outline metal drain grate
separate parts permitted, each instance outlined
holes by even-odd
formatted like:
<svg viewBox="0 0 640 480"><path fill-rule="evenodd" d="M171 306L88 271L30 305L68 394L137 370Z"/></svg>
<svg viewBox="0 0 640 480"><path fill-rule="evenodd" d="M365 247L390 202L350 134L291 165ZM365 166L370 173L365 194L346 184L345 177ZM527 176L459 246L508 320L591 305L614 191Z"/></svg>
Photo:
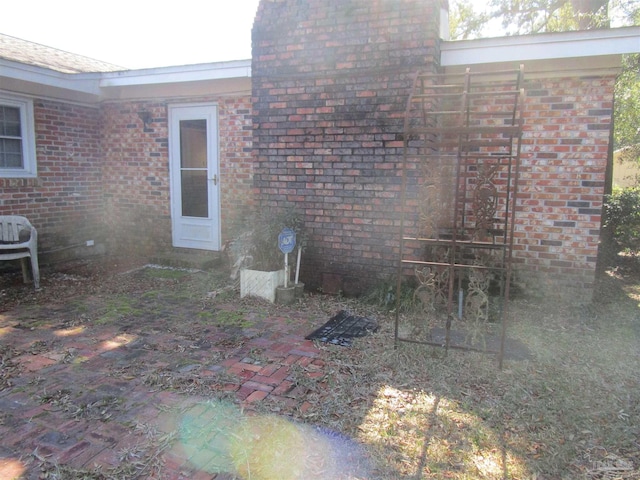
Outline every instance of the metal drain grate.
<svg viewBox="0 0 640 480"><path fill-rule="evenodd" d="M304 338L311 340L317 340L328 343L344 346L352 346L353 338L366 336L368 334L377 331L379 327L377 321L364 317L360 317L352 315L346 311L342 310L321 327Z"/></svg>

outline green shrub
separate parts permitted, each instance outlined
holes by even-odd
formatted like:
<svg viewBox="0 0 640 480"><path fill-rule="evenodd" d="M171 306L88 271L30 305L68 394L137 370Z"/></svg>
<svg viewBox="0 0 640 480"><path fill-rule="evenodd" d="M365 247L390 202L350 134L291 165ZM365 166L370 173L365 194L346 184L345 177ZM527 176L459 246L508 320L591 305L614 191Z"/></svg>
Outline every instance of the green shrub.
<svg viewBox="0 0 640 480"><path fill-rule="evenodd" d="M622 189L615 189L614 192L606 197L604 207L604 225L611 230L618 251L638 252L640 249L640 187L631 187Z"/></svg>
<svg viewBox="0 0 640 480"><path fill-rule="evenodd" d="M395 275L391 275L386 281L381 281L377 284L373 286L364 293L361 298L363 302L382 308L387 311L392 311L398 308L402 312L412 311L415 306L414 294L416 286L414 281L410 280L409 282L403 281L401 285L400 296L399 302L397 299L397 283Z"/></svg>

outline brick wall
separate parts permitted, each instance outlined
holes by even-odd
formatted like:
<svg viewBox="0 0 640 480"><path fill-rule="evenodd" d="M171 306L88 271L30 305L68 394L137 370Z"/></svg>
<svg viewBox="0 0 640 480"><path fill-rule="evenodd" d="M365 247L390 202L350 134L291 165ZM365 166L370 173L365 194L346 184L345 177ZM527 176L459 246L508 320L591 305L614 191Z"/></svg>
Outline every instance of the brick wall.
<svg viewBox="0 0 640 480"><path fill-rule="evenodd" d="M330 291L358 293L368 285L388 275L397 263L400 180L398 162L402 154L403 114L413 75L417 69L435 69L439 53L438 33L440 13L435 1L423 0L340 1L310 2L303 0L262 0L254 23L252 75L254 104L255 196L261 207L272 209L294 206L303 212L310 240L304 259L301 275L304 283Z"/></svg>
<svg viewBox="0 0 640 480"><path fill-rule="evenodd" d="M150 254L171 248L171 227L168 138L168 111L166 102L147 102L139 101L104 104L102 114L102 147L104 154L105 206L105 222L108 226L107 242L111 250L141 254ZM250 98L208 98L185 99L184 102L214 102L218 104L218 116L222 229L223 241L230 236L232 227L244 206L250 203L252 186ZM138 112L149 112L151 119L145 127Z"/></svg>
<svg viewBox="0 0 640 480"><path fill-rule="evenodd" d="M155 249L169 248L171 244L170 202L169 191L167 110L164 102L132 102L107 104L102 107L102 148L104 156L103 172L105 183L104 191L105 201L105 223L108 227L106 241L111 251L131 254L150 253ZM145 127L139 112L148 112L150 119Z"/></svg>
<svg viewBox="0 0 640 480"><path fill-rule="evenodd" d="M357 293L371 283L396 272L398 231L399 163L402 153L402 122L410 75L418 69L435 70L438 62L438 2L420 1L339 2L309 2L293 0L262 0L253 29L254 146L256 154L255 186L258 202L268 208L295 206L303 211L310 238L302 273L304 282L333 291ZM531 292L589 297L593 286L598 247L614 83L614 77L576 77L553 74L547 78L528 80L519 203L514 249L517 282Z"/></svg>
<svg viewBox="0 0 640 480"><path fill-rule="evenodd" d="M514 254L517 264L517 278L529 291L547 295L576 295L582 297L590 296L593 285L597 257L612 111L614 77L594 78L566 77L562 78L537 79L526 82L526 102L519 204L515 237Z"/></svg>
<svg viewBox="0 0 640 480"><path fill-rule="evenodd" d="M40 254L45 262L54 253L70 251L81 253L68 247L82 245L100 235L103 198L99 128L99 109L46 100L34 99L34 114L38 176L34 179L0 179L0 214L16 214L28 217L38 231Z"/></svg>
<svg viewBox="0 0 640 480"><path fill-rule="evenodd" d="M223 242L235 235L237 226L242 223L247 210L253 205L253 173L252 138L253 129L251 122L252 103L250 97L219 99L220 176L221 180L221 194L222 228Z"/></svg>
<svg viewBox="0 0 640 480"><path fill-rule="evenodd" d="M261 0L253 32L253 97L190 98L181 101L218 103L223 241L229 238L248 206L254 203L270 210L294 206L304 214L310 242L303 261L302 278L311 287L354 294L395 272L398 257L400 170L405 104L415 70L437 70L439 10L431 0L327 1ZM109 102L97 108L38 99L34 100L38 173L37 179L0 179L0 214L20 214L29 217L39 230L41 252L72 251L91 239L121 253L134 244L142 254L156 252L171 246L167 101ZM614 77L575 77L558 75L528 80L519 203L514 251L517 281L529 291L586 296L593 285L599 236L614 83ZM145 127L139 114L142 110L151 113L151 122Z"/></svg>
<svg viewBox="0 0 640 480"><path fill-rule="evenodd" d="M104 247L112 253L149 254L171 248L167 107L166 101L109 103L98 107L88 107L50 101L34 100L38 176L34 179L0 179L0 214L15 214L27 216L38 230L41 261L45 261L104 252ZM251 138L250 97L193 98L194 102L214 102L218 104L222 226L223 241L230 237L233 226L251 202L252 185ZM151 122L145 127L139 115L142 110L151 114ZM96 247L86 247L87 240L94 240Z"/></svg>

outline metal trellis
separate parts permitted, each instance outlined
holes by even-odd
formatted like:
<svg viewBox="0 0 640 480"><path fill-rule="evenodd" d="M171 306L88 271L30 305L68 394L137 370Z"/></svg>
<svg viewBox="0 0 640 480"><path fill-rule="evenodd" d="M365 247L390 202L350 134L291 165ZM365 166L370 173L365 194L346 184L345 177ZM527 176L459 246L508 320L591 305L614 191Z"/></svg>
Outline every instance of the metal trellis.
<svg viewBox="0 0 640 480"><path fill-rule="evenodd" d="M402 216L396 299L395 341L443 346L447 351L452 347L497 353L501 368L504 355L511 276L512 255L521 149L524 69L522 65L519 69L488 72L473 72L469 69L460 74L417 73L405 112L404 147L402 170ZM477 341L452 342L452 322L462 322L465 332L483 330L493 321L501 323L498 346L478 348ZM413 300L421 313L405 322L401 308L403 284L413 278ZM441 332L441 339L434 339L434 331Z"/></svg>

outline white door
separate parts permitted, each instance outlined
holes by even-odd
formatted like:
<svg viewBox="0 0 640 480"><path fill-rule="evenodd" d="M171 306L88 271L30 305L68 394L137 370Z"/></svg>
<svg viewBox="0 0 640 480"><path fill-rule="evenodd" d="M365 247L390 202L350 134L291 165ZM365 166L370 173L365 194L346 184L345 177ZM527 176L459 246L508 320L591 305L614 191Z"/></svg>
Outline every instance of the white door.
<svg viewBox="0 0 640 480"><path fill-rule="evenodd" d="M178 105L169 107L169 140L172 228L173 246L178 247L208 250L220 250L220 215L218 153L217 106L199 104L197 105Z"/></svg>

